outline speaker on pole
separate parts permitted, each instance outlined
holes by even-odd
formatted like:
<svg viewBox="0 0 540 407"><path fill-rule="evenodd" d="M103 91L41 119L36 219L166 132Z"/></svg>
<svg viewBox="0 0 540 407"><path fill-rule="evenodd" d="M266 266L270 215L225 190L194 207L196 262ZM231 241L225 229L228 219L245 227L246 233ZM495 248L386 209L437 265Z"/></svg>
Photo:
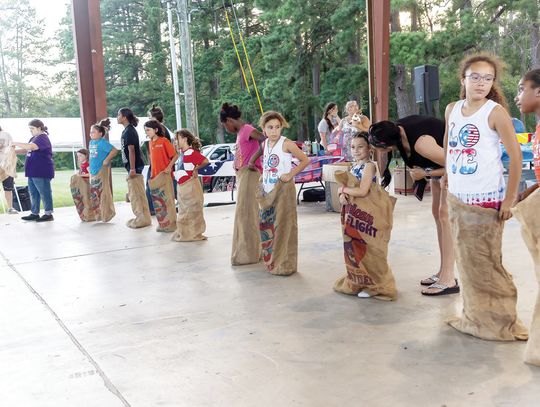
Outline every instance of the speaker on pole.
<svg viewBox="0 0 540 407"><path fill-rule="evenodd" d="M433 102L440 100L439 78L438 67L433 65L422 65L414 68L414 79L415 97L416 103L420 103L423 104L427 115L433 115L432 101Z"/></svg>

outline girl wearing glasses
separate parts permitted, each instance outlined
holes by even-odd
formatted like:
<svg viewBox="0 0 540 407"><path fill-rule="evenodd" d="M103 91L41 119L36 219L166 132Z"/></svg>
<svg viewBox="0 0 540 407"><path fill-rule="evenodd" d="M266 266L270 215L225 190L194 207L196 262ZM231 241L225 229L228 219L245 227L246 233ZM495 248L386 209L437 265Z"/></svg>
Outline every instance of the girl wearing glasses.
<svg viewBox="0 0 540 407"><path fill-rule="evenodd" d="M521 172L521 153L506 105L505 99L497 84L502 71L497 57L487 54L479 54L468 57L462 61L460 69L461 85L461 100L448 105L445 114L446 120L445 143L449 214L455 244L457 265L460 276L463 299L463 311L461 316L451 318L448 323L459 331L487 340L527 340L527 330L517 317L516 308L517 292L511 276L502 265L502 234L505 220L511 217L511 207L516 203ZM507 186L503 176L504 169L501 159L501 140L510 158Z"/></svg>

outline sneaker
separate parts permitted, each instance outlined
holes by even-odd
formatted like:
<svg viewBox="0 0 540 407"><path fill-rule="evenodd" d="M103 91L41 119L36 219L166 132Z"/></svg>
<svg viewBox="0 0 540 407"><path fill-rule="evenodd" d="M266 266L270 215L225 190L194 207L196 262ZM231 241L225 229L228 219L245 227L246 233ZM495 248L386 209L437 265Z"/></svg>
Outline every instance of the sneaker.
<svg viewBox="0 0 540 407"><path fill-rule="evenodd" d="M29 214L31 215L24 216L20 219L27 221L36 221L41 218L39 217L41 216L34 214Z"/></svg>
<svg viewBox="0 0 540 407"><path fill-rule="evenodd" d="M13 208L9 208L7 212L9 214L18 214L19 212L15 209L12 207Z"/></svg>
<svg viewBox="0 0 540 407"><path fill-rule="evenodd" d="M53 221L54 219L52 214L46 214L37 219L36 218L36 222L42 222Z"/></svg>
<svg viewBox="0 0 540 407"><path fill-rule="evenodd" d="M360 298L370 298L371 296L370 294L364 291L362 291L357 294L357 296Z"/></svg>

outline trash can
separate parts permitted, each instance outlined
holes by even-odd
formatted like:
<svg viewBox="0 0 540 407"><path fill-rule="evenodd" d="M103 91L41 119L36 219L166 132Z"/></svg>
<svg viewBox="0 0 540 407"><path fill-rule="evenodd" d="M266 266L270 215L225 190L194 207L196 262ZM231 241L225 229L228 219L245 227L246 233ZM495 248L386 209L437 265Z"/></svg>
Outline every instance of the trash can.
<svg viewBox="0 0 540 407"><path fill-rule="evenodd" d="M20 212L27 211L31 209L31 203L29 191L27 186L17 186L15 189L13 199L13 208Z"/></svg>

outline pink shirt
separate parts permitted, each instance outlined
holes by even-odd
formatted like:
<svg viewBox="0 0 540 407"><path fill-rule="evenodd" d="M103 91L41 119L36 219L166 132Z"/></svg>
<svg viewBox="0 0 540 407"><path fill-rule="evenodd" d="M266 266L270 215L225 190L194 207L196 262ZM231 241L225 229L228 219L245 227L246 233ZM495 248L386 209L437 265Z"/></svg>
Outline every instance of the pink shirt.
<svg viewBox="0 0 540 407"><path fill-rule="evenodd" d="M234 165L235 169L238 170L249 165L249 161L254 154L259 150L259 142L255 139L251 139L250 135L255 128L249 124L244 124L237 135ZM262 173L262 161L260 156L255 162L255 167Z"/></svg>

